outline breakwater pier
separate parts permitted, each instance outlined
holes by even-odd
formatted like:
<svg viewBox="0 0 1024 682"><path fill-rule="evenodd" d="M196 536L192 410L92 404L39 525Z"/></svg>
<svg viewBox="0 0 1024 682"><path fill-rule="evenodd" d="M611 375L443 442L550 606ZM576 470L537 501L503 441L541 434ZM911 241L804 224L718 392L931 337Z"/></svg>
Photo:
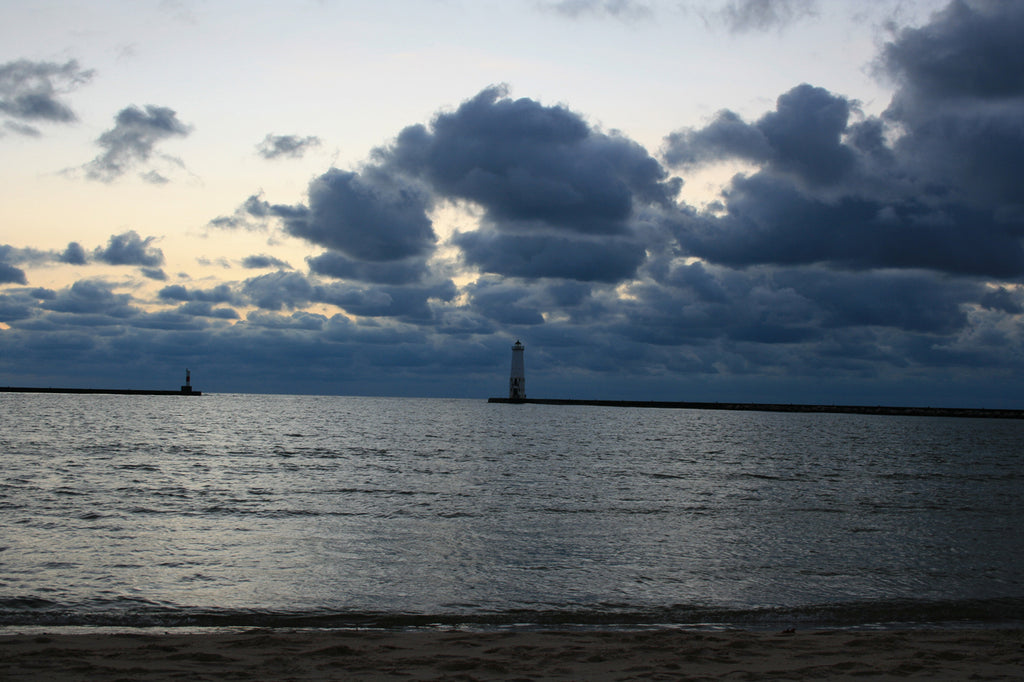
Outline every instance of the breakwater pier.
<svg viewBox="0 0 1024 682"><path fill-rule="evenodd" d="M488 403L513 404L569 405L579 405L609 407L627 407L677 409L820 413L839 413L881 415L981 418L1024 419L1024 410L1008 409L923 407L834 405L795 404L781 403L744 403L722 402L605 400L529 398L514 399L493 397L488 399Z"/></svg>
<svg viewBox="0 0 1024 682"><path fill-rule="evenodd" d="M82 388L38 387L0 387L0 393L52 393L130 395L180 395L201 396L203 392L192 390L157 390L135 389L116 389Z"/></svg>
<svg viewBox="0 0 1024 682"><path fill-rule="evenodd" d="M118 389L92 388L35 387L0 387L0 393L53 393L76 394L87 394L168 396L175 395L202 396L202 392L193 389L191 382L191 370L185 369L185 384L181 385L179 390Z"/></svg>

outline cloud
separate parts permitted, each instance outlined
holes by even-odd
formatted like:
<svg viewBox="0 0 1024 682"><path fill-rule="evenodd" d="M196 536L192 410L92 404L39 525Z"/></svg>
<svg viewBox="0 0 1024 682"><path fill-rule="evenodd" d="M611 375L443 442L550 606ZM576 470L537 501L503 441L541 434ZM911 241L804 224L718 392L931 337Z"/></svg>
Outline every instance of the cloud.
<svg viewBox="0 0 1024 682"><path fill-rule="evenodd" d="M632 0L556 0L558 1L540 3L542 8L574 19L586 16L609 16L620 19L628 20L645 19L653 16L653 10L649 4Z"/></svg>
<svg viewBox="0 0 1024 682"><path fill-rule="evenodd" d="M715 13L716 17L725 23L730 32L739 33L783 28L799 20L816 14L816 0L732 0Z"/></svg>
<svg viewBox="0 0 1024 682"><path fill-rule="evenodd" d="M531 288L504 282L481 280L471 286L469 292L473 310L482 315L501 324L520 326L532 326L544 324L542 309L535 300L531 300L533 292Z"/></svg>
<svg viewBox="0 0 1024 682"><path fill-rule="evenodd" d="M240 291L258 307L267 310L276 311L284 309L293 310L301 308L311 303L315 298L314 287L302 274L279 271L246 280Z"/></svg>
<svg viewBox="0 0 1024 682"><path fill-rule="evenodd" d="M950 275L1015 280L1024 277L1024 199L1019 191L1018 170L1024 163L1024 80L1008 75L1001 65L1024 57L1024 50L1009 38L1008 27L1024 30L1024 13L1016 3L952 3L923 27L898 32L879 62L900 84L884 117L855 120L856 102L819 88L804 84L780 96L775 110L749 124L731 112L721 112L705 127L680 130L666 138L665 161L682 169L735 158L758 166L753 174L736 176L723 193L721 211L697 216L679 216L675 226L680 244L692 255L734 267L768 264L780 266L820 264L863 271L882 268L927 269Z"/></svg>
<svg viewBox="0 0 1024 682"><path fill-rule="evenodd" d="M288 317L260 310L255 310L248 313L246 317L246 323L253 326L271 329L312 331L321 331L328 319L322 315L308 313L302 311L293 313Z"/></svg>
<svg viewBox="0 0 1024 682"><path fill-rule="evenodd" d="M481 230L457 234L452 243L460 247L465 262L484 271L522 277L559 277L568 279L610 281L630 277L644 258L644 247L637 236L639 209L650 206L673 207L681 182L672 178L641 146L624 137L592 130L582 117L562 106L545 106L531 99L508 99L505 87L488 87L450 113L436 115L430 126L417 125L405 128L390 146L374 151L376 166L391 176L409 177L431 189L435 201L467 202L482 210Z"/></svg>
<svg viewBox="0 0 1024 682"><path fill-rule="evenodd" d="M412 258L403 260L386 262L368 262L353 260L338 252L329 251L315 257L308 258L307 263L312 273L330 277L382 284L412 284L422 281L430 271L422 258Z"/></svg>
<svg viewBox="0 0 1024 682"><path fill-rule="evenodd" d="M54 253L32 248L18 248L0 243L0 284L8 283L21 284L27 284L27 277L24 270L15 266L25 264L38 265L47 263L55 258Z"/></svg>
<svg viewBox="0 0 1024 682"><path fill-rule="evenodd" d="M149 279L160 281L167 281L167 274L160 268L154 268L144 267L139 269L143 275Z"/></svg>
<svg viewBox="0 0 1024 682"><path fill-rule="evenodd" d="M310 182L307 205L271 204L259 194L251 195L233 215L211 220L211 228L262 230L273 220L288 234L329 249L308 262L314 274L376 284L409 285L428 280L428 262L438 245L429 212L438 205L472 205L482 216L479 230L456 235L452 244L460 248L463 263L486 272L523 277L559 278L583 281L620 281L634 275L646 256L646 245L638 233L647 229L643 215L647 209L672 210L681 185L642 146L622 136L593 130L578 114L560 106L546 106L529 99L509 99L503 86L485 89L452 112L438 114L429 125L413 125L402 130L391 144L374 150L369 161L357 171L332 169Z"/></svg>
<svg viewBox="0 0 1024 682"><path fill-rule="evenodd" d="M107 247L97 247L93 253L94 258L102 262L112 265L137 265L151 268L162 265L164 261L164 256L161 250L150 245L156 238L150 237L143 239L134 231L128 231L119 235L112 235L108 241Z"/></svg>
<svg viewBox="0 0 1024 682"><path fill-rule="evenodd" d="M59 262L75 265L83 265L87 263L87 256L83 247L77 242L70 242L65 250L58 257Z"/></svg>
<svg viewBox="0 0 1024 682"><path fill-rule="evenodd" d="M77 116L61 96L92 80L95 71L82 69L76 60L70 60L62 64L50 62L38 62L22 59L0 65L0 114L13 119L4 123L7 129L24 135L39 136L39 131L29 122L68 123L77 121Z"/></svg>
<svg viewBox="0 0 1024 682"><path fill-rule="evenodd" d="M221 320L235 320L240 319L239 314L233 308L221 307L215 308L210 302L196 301L190 301L183 304L176 309L177 313L184 316L213 318Z"/></svg>
<svg viewBox="0 0 1024 682"><path fill-rule="evenodd" d="M143 239L133 230L117 235L112 235L105 247L98 247L92 251L91 257L96 261L112 265L131 265L140 266L140 271L145 277L156 280L164 280L168 277L159 266L163 264L164 258L162 251L152 246L155 237ZM29 248L16 248L0 244L0 266L12 282L24 283L25 272L18 268L14 268L12 264L29 264L35 266L42 266L56 263L77 266L90 264L90 254L77 242L70 242L63 251L51 251Z"/></svg>
<svg viewBox="0 0 1024 682"><path fill-rule="evenodd" d="M114 285L100 280L79 280L66 289L59 291L55 297L42 303L40 307L51 311L81 315L102 315L107 321L103 324L110 324L136 315L141 311L131 304L132 299L130 294L114 294ZM85 318L87 324L101 319L96 317Z"/></svg>
<svg viewBox="0 0 1024 682"><path fill-rule="evenodd" d="M38 303L36 297L27 295L23 292L16 292L13 294L0 294L0 322L9 323L27 319L31 317L34 309Z"/></svg>
<svg viewBox="0 0 1024 682"><path fill-rule="evenodd" d="M268 268L291 269L291 266L286 262L270 255L263 254L259 255L253 255L245 257L242 261L242 266L247 269L261 269Z"/></svg>
<svg viewBox="0 0 1024 682"><path fill-rule="evenodd" d="M294 158L300 158L311 148L319 146L321 142L320 138L315 136L302 137L294 135L280 135L268 134L257 147L257 153L264 159L271 160L283 157Z"/></svg>
<svg viewBox="0 0 1024 682"><path fill-rule="evenodd" d="M391 317L416 320L420 322L433 320L433 312L430 306L430 300L450 301L457 295L454 285L448 280L429 285L415 286L367 285L342 282L322 284L298 273L278 271L246 280L240 288L240 294L260 308L269 311L298 310L312 303L324 303L337 306L353 315L372 317Z"/></svg>
<svg viewBox="0 0 1024 682"><path fill-rule="evenodd" d="M645 245L640 241L618 238L607 238L591 240L539 235L509 235L491 231L475 231L456 234L452 241L460 248L466 262L484 272L523 278L558 278L585 281L615 282L631 278L646 256Z"/></svg>
<svg viewBox="0 0 1024 682"><path fill-rule="evenodd" d="M911 172L934 190L956 193L960 199L981 203L995 203L1019 212L1024 208L1024 199L1019 190L1018 170L1024 162L1024 127L1020 126L1024 111L1024 47L1017 37L1024 28L1024 7L1020 3L994 1L965 2L956 0L921 28L901 30L883 50L877 66L901 86L884 116L904 131L894 144L894 151Z"/></svg>
<svg viewBox="0 0 1024 682"><path fill-rule="evenodd" d="M447 281L428 286L368 286L339 283L315 288L315 298L320 302L336 305L353 315L372 317L384 317L415 321L419 323L430 322L436 318L430 304L432 298L443 302L450 301L455 297L456 291L453 282Z"/></svg>
<svg viewBox="0 0 1024 682"><path fill-rule="evenodd" d="M21 269L4 262L0 262L0 284L7 283L26 284L27 280L25 272Z"/></svg>
<svg viewBox="0 0 1024 682"><path fill-rule="evenodd" d="M894 202L849 195L835 200L815 199L782 179L759 173L752 177L735 179L726 195L729 212L721 217L705 216L685 221L679 232L680 240L692 254L714 262L740 267L758 264L794 265L829 263L837 267L863 270L879 268L924 268L952 274L1012 278L1024 276L1024 253L1017 225L1000 223L991 213L953 204L925 205L910 196Z"/></svg>
<svg viewBox="0 0 1024 682"><path fill-rule="evenodd" d="M121 110L115 118L115 127L103 133L96 142L105 151L84 167L88 179L111 183L129 171L149 163L157 143L175 137L186 137L191 131L191 127L179 121L176 112L169 108L149 105L143 109L133 105ZM161 184L167 181L166 177L152 169L145 169L140 176L149 183ZM161 154L161 159L175 166L181 166L181 160Z"/></svg>
<svg viewBox="0 0 1024 682"><path fill-rule="evenodd" d="M230 216L220 216L209 221L208 226L212 228L226 230L241 229L249 231L263 231L267 229L269 219L275 217L302 217L305 213L305 207L273 206L264 200L262 192L249 196Z"/></svg>
<svg viewBox="0 0 1024 682"><path fill-rule="evenodd" d="M1013 293L1005 287L1001 286L988 291L980 297L979 301L982 306L988 309L1003 312L1012 315L1017 315L1024 314L1024 307L1020 296Z"/></svg>
<svg viewBox="0 0 1024 682"><path fill-rule="evenodd" d="M42 135L41 131L33 126L11 121L3 121L3 128L18 135L22 135L28 137L41 137Z"/></svg>
<svg viewBox="0 0 1024 682"><path fill-rule="evenodd" d="M387 262L430 253L437 239L427 212L431 199L416 187L399 178L372 172L357 173L332 169L309 183L309 208L285 217L285 230L293 236L330 248L357 260L375 262Z"/></svg>
<svg viewBox="0 0 1024 682"><path fill-rule="evenodd" d="M953 334L962 330L969 324L964 303L978 300L984 295L979 284L962 281L937 280L928 274L912 271L881 271L865 275L811 268L803 268L775 274L781 285L791 287L816 308L821 317L820 326L827 329L874 327L887 327L909 332L933 334Z"/></svg>
<svg viewBox="0 0 1024 682"><path fill-rule="evenodd" d="M183 302L190 301L212 303L228 303L237 304L239 299L227 284L221 284L209 289L197 289L190 291L183 285L170 285L161 289L158 295L162 300Z"/></svg>
<svg viewBox="0 0 1024 682"><path fill-rule="evenodd" d="M593 132L581 116L561 106L548 107L529 99L510 100L504 87L490 87L461 105L456 111L437 115L429 129L420 125L404 129L391 147L377 151L377 157L387 169L405 173L428 182L437 194L449 199L470 201L484 209L488 220L500 230L544 229L562 233L621 235L630 231L634 201L671 204L680 187L641 146L621 136Z"/></svg>
<svg viewBox="0 0 1024 682"><path fill-rule="evenodd" d="M803 84L778 97L775 111L766 114L754 124L746 124L734 113L726 110L718 113L709 125L701 129L685 129L667 136L664 157L670 165L685 167L734 158L769 164L778 172L791 172L806 183L817 185L831 184L843 179L854 167L856 154L843 140L854 104L842 96L835 95L822 88Z"/></svg>
<svg viewBox="0 0 1024 682"><path fill-rule="evenodd" d="M1024 6L1011 0L953 0L924 27L900 29L895 39L883 48L878 64L905 88L898 101L909 95L930 101L964 98L987 100L1018 97L1024 89L1024 49L1018 32L1024 21Z"/></svg>

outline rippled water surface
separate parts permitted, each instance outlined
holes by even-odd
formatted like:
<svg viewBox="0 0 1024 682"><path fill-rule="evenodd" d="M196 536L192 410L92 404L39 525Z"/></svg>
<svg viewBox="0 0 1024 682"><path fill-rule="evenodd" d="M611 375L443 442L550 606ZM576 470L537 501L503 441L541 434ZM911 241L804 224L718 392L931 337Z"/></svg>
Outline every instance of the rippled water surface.
<svg viewBox="0 0 1024 682"><path fill-rule="evenodd" d="M1019 421L493 404L477 401L233 395L166 397L0 394L0 625L236 624L597 623L750 623L790 620L846 624L893 621L1020 621L1024 612L1024 423Z"/></svg>

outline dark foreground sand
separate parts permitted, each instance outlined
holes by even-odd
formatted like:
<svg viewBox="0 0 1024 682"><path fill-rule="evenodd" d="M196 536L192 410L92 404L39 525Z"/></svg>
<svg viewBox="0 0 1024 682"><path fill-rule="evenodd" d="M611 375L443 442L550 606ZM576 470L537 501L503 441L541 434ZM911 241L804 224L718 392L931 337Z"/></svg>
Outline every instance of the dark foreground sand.
<svg viewBox="0 0 1024 682"><path fill-rule="evenodd" d="M789 634L734 631L704 632L669 630L614 632L532 632L476 633L456 631L385 632L379 631L254 631L208 634L93 634L0 636L0 680L94 680L100 682L139 680L667 680L846 680L859 679L1024 680L1024 630L973 630L849 632L809 631Z"/></svg>

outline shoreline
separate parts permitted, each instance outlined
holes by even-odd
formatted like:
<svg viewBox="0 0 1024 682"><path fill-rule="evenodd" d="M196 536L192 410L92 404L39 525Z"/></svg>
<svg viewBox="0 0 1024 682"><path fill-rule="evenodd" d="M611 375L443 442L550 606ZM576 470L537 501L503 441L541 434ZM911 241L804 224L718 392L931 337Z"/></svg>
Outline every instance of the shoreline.
<svg viewBox="0 0 1024 682"><path fill-rule="evenodd" d="M829 405L774 403L754 403L666 401L602 400L578 399L527 398L518 399L491 397L486 402L496 404L524 404L648 408L779 412L802 413L830 413L905 416L922 416L968 418L1024 419L1024 410L992 408L950 408L928 407Z"/></svg>
<svg viewBox="0 0 1024 682"><path fill-rule="evenodd" d="M257 629L237 632L0 635L0 678L12 681L46 679L58 682L87 679L99 682L128 679L143 680L342 680L457 679L480 680L525 679L608 680L670 679L903 679L907 678L1019 680L1024 664L1024 629L817 630L777 633L735 630L518 631L482 632L455 630L386 631L376 630L279 630Z"/></svg>

